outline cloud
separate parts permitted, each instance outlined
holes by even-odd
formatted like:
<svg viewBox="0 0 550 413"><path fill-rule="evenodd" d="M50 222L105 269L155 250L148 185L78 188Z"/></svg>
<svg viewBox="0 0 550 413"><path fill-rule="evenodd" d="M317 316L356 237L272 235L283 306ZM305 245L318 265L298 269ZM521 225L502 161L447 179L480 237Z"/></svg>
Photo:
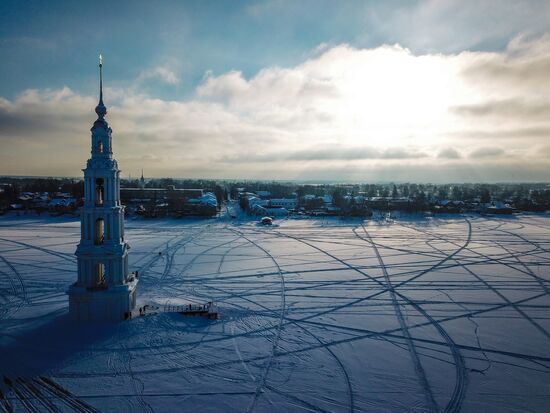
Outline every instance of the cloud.
<svg viewBox="0 0 550 413"><path fill-rule="evenodd" d="M179 84L180 80L173 70L163 66L155 66L141 71L137 78L137 82L140 83L153 79L154 80L158 80L162 82L170 85L174 85Z"/></svg>
<svg viewBox="0 0 550 413"><path fill-rule="evenodd" d="M42 132L61 128L65 128L64 133L77 131L76 124L85 121L89 106L96 107L92 98L80 96L67 87L58 90L28 90L18 96L14 102L0 98L0 141L7 138L29 140L40 139Z"/></svg>
<svg viewBox="0 0 550 413"><path fill-rule="evenodd" d="M501 148L484 147L476 149L469 154L469 157L475 159L493 158L498 157L504 155L505 151Z"/></svg>
<svg viewBox="0 0 550 413"><path fill-rule="evenodd" d="M463 116L480 117L493 117L497 118L520 117L526 120L543 120L550 117L550 101L542 102L529 102L519 99L508 99L499 101L489 101L484 103L460 106L450 108L456 113Z"/></svg>
<svg viewBox="0 0 550 413"><path fill-rule="evenodd" d="M391 2L384 2L367 8L366 17L369 34L399 42L419 52L437 52L457 53L465 50L500 49L511 39L521 34L538 37L548 31L548 21L550 14L550 6L547 2L535 0L510 0L488 1L466 0L427 0L419 2L405 2L399 6Z"/></svg>
<svg viewBox="0 0 550 413"><path fill-rule="evenodd" d="M473 54L471 64L464 67L462 74L469 81L474 83L485 91L500 90L501 94L505 96L510 94L505 91L506 86L511 88L510 92L525 91L531 94L538 88L540 92L550 90L550 79L547 75L550 69L550 33L535 39L531 39L521 36L512 39L504 53L481 53Z"/></svg>
<svg viewBox="0 0 550 413"><path fill-rule="evenodd" d="M474 128L465 130L459 130L448 134L449 138L458 139L464 141L469 140L478 141L490 141L494 140L499 141L503 139L511 142L515 141L524 143L529 140L531 144L550 138L550 126L544 124L540 126L522 127L511 126L509 127L502 127L502 118L500 122L496 121L492 121L493 126L492 130L486 130ZM510 119L520 124L521 118L512 118Z"/></svg>
<svg viewBox="0 0 550 413"><path fill-rule="evenodd" d="M437 157L437 158L444 159L459 159L462 157L460 153L456 150L452 148L447 148L438 152Z"/></svg>
<svg viewBox="0 0 550 413"><path fill-rule="evenodd" d="M215 77L208 71L202 83L197 89L197 96L208 99L220 100L224 101L239 95L246 93L249 87L248 83L243 79L241 71L231 71L218 77Z"/></svg>
<svg viewBox="0 0 550 413"><path fill-rule="evenodd" d="M369 160L381 159L386 160L418 159L427 157L428 155L413 148L406 149L400 148L390 148L382 150L370 147L355 147L345 148L334 146L335 147L318 148L296 151L259 153L245 153L230 157L223 157L219 160L223 162L237 163L287 161L332 161L337 160L346 161Z"/></svg>
<svg viewBox="0 0 550 413"><path fill-rule="evenodd" d="M542 60L550 47L549 39L544 37L537 40L515 39L504 52L468 52L444 54L415 54L400 45L385 45L370 49L359 49L346 44L323 47L297 65L289 67L266 67L248 78L238 69L217 75L207 73L190 96L182 100L164 100L143 92L141 85L146 79L160 79L169 83L178 80L174 73L153 68L144 71L130 87L106 89L105 94L115 153L123 170L135 174L143 168L151 176L254 178L292 179L335 172L334 179L361 176L365 179L383 178L393 170L410 181L424 177L436 167L459 175L459 169L486 170L488 161L505 176L532 176L517 170L545 162L548 158L530 148L544 146L550 136L546 82L546 73L531 69L524 63ZM89 153L89 129L94 119L95 97L80 95L67 87L57 90L27 90L14 99L0 98L0 174L39 174L78 175ZM486 69L492 65L511 73L528 69L529 79L518 76L505 82L491 80ZM539 179L550 179L550 172L538 167ZM512 167L507 154L512 154L519 164Z"/></svg>

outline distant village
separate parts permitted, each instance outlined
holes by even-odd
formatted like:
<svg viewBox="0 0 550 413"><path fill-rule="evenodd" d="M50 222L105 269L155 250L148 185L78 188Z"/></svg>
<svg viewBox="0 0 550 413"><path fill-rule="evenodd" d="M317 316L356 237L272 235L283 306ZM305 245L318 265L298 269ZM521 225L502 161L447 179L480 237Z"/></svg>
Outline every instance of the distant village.
<svg viewBox="0 0 550 413"><path fill-rule="evenodd" d="M146 182L143 176L141 179L123 181L120 189L121 201L125 207L125 215L139 215L149 218L169 216L179 217L184 216L214 216L218 214L223 197L223 190L214 184L213 189L198 182L198 186L193 188L177 186L173 180L151 180ZM3 178L0 182L0 215L12 211L18 214L32 212L38 214L47 213L51 215L73 214L78 216L78 209L83 205L84 187L83 179L57 178Z"/></svg>
<svg viewBox="0 0 550 413"><path fill-rule="evenodd" d="M368 217L375 211L388 211L450 213L473 212L484 214L511 214L525 211L534 212L543 212L550 209L550 184L449 184L445 185L427 184L305 184L278 182L267 182L160 179L145 179L142 175L141 179L122 179L121 184L121 199L126 208L124 214L142 216L146 218L195 216L210 217L217 216L228 203L239 206L240 213L261 216L344 216ZM1 177L0 182L0 213L26 214L30 213L56 215L69 214L78 215L84 192L83 181L79 179L61 178L35 178Z"/></svg>

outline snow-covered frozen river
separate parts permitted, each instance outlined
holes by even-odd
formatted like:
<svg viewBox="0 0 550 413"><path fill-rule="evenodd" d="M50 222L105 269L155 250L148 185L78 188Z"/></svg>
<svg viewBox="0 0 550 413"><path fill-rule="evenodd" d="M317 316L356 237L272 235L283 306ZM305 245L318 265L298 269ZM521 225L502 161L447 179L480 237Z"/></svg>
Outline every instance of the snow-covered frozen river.
<svg viewBox="0 0 550 413"><path fill-rule="evenodd" d="M505 218L465 216L370 221L328 219L278 220L273 227L262 227L251 221L202 220L126 220L126 237L130 244L130 271L140 271L138 305L216 301L222 317L212 321L167 313L135 318L124 323L79 325L68 321L66 287L76 279L75 248L79 238L79 221L65 218L0 217L0 374L13 381L0 384L6 399L21 412L26 402L40 407L38 411L94 411L89 405L102 412L169 411L218 412L314 411L355 412L458 412L548 412L550 400L550 215L522 215Z"/></svg>

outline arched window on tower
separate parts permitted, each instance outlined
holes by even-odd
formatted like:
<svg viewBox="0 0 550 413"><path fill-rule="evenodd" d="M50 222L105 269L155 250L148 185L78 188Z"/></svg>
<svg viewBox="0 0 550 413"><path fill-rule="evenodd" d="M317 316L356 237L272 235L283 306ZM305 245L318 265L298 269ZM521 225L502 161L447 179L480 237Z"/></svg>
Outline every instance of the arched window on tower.
<svg viewBox="0 0 550 413"><path fill-rule="evenodd" d="M105 284L105 267L103 263L96 263L94 267L94 286L99 286Z"/></svg>
<svg viewBox="0 0 550 413"><path fill-rule="evenodd" d="M104 242L104 221L102 218L98 218L95 223L94 240L94 244L97 245L102 245Z"/></svg>
<svg viewBox="0 0 550 413"><path fill-rule="evenodd" d="M103 142L101 141L99 141L97 145L97 152L100 154L104 153L103 152Z"/></svg>
<svg viewBox="0 0 550 413"><path fill-rule="evenodd" d="M104 182L103 178L97 178L95 182L95 205L97 206L101 206L103 205L104 191Z"/></svg>

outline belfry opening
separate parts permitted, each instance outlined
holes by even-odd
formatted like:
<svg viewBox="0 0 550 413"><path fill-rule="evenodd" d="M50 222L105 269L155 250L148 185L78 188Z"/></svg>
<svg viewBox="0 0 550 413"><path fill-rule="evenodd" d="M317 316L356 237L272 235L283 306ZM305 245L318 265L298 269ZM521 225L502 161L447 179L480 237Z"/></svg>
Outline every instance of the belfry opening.
<svg viewBox="0 0 550 413"><path fill-rule="evenodd" d="M104 192L104 182L103 178L97 178L95 181L95 205L98 206L103 206Z"/></svg>
<svg viewBox="0 0 550 413"><path fill-rule="evenodd" d="M94 240L94 245L102 245L104 242L104 220L101 218L97 218L95 223Z"/></svg>

